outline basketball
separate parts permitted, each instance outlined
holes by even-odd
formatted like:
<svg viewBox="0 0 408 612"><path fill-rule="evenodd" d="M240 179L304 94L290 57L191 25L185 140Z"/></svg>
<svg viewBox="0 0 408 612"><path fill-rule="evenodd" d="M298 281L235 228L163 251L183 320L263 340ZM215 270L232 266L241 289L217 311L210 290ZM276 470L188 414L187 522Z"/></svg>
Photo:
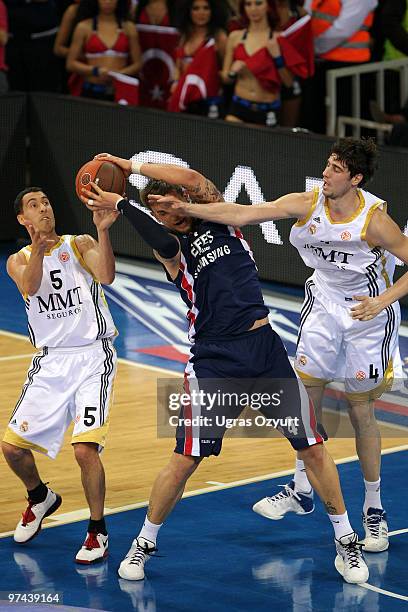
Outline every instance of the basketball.
<svg viewBox="0 0 408 612"><path fill-rule="evenodd" d="M99 179L97 183L102 190L123 195L125 194L126 178L121 168L117 165L111 162L104 160L92 160L83 165L78 172L75 181L76 192L79 198L82 194L82 188L89 188L89 183Z"/></svg>

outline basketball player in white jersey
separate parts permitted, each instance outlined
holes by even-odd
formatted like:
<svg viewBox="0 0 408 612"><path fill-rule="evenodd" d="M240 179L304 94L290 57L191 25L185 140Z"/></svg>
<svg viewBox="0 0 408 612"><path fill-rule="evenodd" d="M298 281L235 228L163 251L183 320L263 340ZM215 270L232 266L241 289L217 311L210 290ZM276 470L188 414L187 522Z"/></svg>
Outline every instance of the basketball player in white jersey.
<svg viewBox="0 0 408 612"><path fill-rule="evenodd" d="M344 138L333 146L323 174L323 186L310 192L289 194L274 201L254 206L223 203L196 205L180 201L168 196L155 199L162 204L170 204L173 209L199 218L237 226L287 218L298 218L290 233L290 241L296 247L307 266L315 269L305 286L306 297L302 310L295 366L314 403L318 419L321 419L321 406L325 385L331 380L344 378L350 417L355 434L356 446L365 485L365 499L363 509L364 551L379 552L388 549L388 528L380 494L381 437L374 413L374 402L392 383L399 366L398 331L400 320L399 299L408 292L408 272L392 285L396 257L408 264L408 239L387 213L385 202L362 188L372 176L376 167L377 151L373 140ZM294 478L280 493L263 499L254 505L254 511L270 519L280 520L289 511L306 514L314 510L313 493L302 461L297 460Z"/></svg>
<svg viewBox="0 0 408 612"><path fill-rule="evenodd" d="M8 258L7 270L23 297L27 311L29 336L32 343L39 350L33 358L22 392L13 412L2 442L3 453L9 466L25 485L28 493L28 506L14 531L14 540L24 545L39 533L43 519L56 511L61 504L61 497L45 485L38 472L32 451L38 451L54 459L61 446L66 428L74 421L72 440L75 457L81 469L82 484L90 510L90 518L87 536L75 559L77 563L87 564L101 561L107 556L108 539L104 518L105 476L99 453L103 449L107 432L116 366L116 353L111 340L117 333L100 283L112 284L115 274L115 264L108 230L117 217L117 213L96 212L93 217L98 236L98 242L89 235L73 236L56 234L53 209L46 195L40 187L29 187L18 194L15 205L18 222L26 227L30 235L31 244Z"/></svg>

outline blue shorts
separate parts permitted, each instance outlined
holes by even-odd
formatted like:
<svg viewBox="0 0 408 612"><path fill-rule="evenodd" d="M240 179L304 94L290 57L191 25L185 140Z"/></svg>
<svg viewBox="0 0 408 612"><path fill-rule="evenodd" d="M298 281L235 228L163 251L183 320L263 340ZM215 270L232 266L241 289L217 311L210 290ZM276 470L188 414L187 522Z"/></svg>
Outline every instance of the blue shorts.
<svg viewBox="0 0 408 612"><path fill-rule="evenodd" d="M233 337L198 340L191 349L191 355L185 370L184 390L189 396L189 403L181 408L176 435L176 453L192 456L202 457L220 454L223 437L227 429L234 424L232 420L240 418L236 424L243 426L243 436L247 425L253 437L267 437L267 429L278 429L288 440L295 450L300 450L324 441L327 437L322 427L316 423L313 406L302 383L291 366L284 344L269 324ZM246 419L241 419L240 415L245 410Z"/></svg>

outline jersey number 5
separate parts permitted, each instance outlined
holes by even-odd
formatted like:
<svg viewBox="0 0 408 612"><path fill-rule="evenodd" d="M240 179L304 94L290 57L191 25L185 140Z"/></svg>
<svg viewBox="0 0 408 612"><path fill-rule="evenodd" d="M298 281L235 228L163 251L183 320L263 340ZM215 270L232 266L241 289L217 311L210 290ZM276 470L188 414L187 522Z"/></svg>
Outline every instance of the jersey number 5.
<svg viewBox="0 0 408 612"><path fill-rule="evenodd" d="M96 419L95 415L91 414L90 413L97 410L97 407L91 407L87 406L86 408L85 406L84 417L84 425L88 427L93 426L96 420Z"/></svg>
<svg viewBox="0 0 408 612"><path fill-rule="evenodd" d="M57 290L61 289L63 283L62 282L61 278L58 278L57 274L61 274L61 270L59 268L58 270L54 270L50 271L50 275L51 281L52 286Z"/></svg>

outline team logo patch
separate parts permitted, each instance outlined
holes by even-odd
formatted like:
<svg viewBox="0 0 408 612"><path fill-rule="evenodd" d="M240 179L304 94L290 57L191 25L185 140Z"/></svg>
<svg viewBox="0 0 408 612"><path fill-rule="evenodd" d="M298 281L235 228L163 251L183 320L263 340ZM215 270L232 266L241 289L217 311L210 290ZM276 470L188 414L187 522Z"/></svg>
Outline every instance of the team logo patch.
<svg viewBox="0 0 408 612"><path fill-rule="evenodd" d="M64 251L63 251L59 253L58 257L61 262L61 263L65 263L70 260L70 255L68 252Z"/></svg>
<svg viewBox="0 0 408 612"><path fill-rule="evenodd" d="M364 371L360 370L356 372L356 379L359 380L364 380L366 377L366 373Z"/></svg>
<svg viewBox="0 0 408 612"><path fill-rule="evenodd" d="M350 240L351 238L351 233L348 231L343 231L341 234L341 240L346 241Z"/></svg>
<svg viewBox="0 0 408 612"><path fill-rule="evenodd" d="M91 181L92 179L90 174L89 173L85 173L81 175L80 180L81 184L84 186L88 185Z"/></svg>
<svg viewBox="0 0 408 612"><path fill-rule="evenodd" d="M318 223L322 222L321 221L319 215L318 217L314 217L313 220L314 221Z"/></svg>
<svg viewBox="0 0 408 612"><path fill-rule="evenodd" d="M302 355L298 357L297 361L300 366L305 366L307 364L307 360L306 356Z"/></svg>
<svg viewBox="0 0 408 612"><path fill-rule="evenodd" d="M27 432L29 427L29 426L27 421L23 421L20 426L20 431L23 432Z"/></svg>
<svg viewBox="0 0 408 612"><path fill-rule="evenodd" d="M317 229L316 225L312 224L313 225L310 225L309 229L309 233L314 234L316 233Z"/></svg>

